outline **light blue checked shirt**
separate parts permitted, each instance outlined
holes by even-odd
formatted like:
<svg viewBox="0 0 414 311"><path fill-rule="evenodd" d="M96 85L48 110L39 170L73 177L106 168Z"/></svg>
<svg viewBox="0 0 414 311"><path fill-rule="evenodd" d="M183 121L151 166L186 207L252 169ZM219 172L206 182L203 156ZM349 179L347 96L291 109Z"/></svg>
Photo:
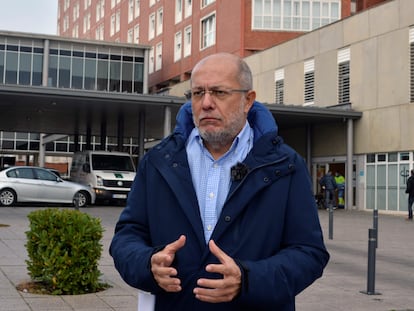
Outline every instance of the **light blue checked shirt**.
<svg viewBox="0 0 414 311"><path fill-rule="evenodd" d="M242 130L235 139L230 149L219 159L215 160L204 146L202 139L197 128L194 128L187 141L186 150L193 183L197 196L204 232L206 243L209 241L227 196L231 182L231 167L244 160L253 145L253 131L247 121Z"/></svg>

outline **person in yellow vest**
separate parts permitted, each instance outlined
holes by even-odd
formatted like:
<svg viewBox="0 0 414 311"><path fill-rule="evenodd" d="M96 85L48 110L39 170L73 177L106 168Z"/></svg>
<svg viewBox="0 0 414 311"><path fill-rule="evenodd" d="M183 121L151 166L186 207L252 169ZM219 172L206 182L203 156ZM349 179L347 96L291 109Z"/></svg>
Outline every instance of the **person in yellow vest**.
<svg viewBox="0 0 414 311"><path fill-rule="evenodd" d="M345 203L344 198L345 183L345 179L343 175L341 173L337 172L335 174L335 181L337 185L338 204L338 208L344 208Z"/></svg>

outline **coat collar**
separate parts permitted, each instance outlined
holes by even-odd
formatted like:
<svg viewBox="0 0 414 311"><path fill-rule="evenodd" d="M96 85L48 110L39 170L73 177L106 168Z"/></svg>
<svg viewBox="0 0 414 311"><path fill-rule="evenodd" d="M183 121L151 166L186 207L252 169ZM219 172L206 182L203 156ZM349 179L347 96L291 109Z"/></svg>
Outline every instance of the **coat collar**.
<svg viewBox="0 0 414 311"><path fill-rule="evenodd" d="M254 141L258 140L261 136L269 132L277 132L278 128L275 120L269 109L259 102L255 101L249 111L247 119L250 125L254 131ZM177 115L176 120L176 126L173 133L180 135L186 140L189 136L194 126L192 113L191 102L186 102L180 109Z"/></svg>

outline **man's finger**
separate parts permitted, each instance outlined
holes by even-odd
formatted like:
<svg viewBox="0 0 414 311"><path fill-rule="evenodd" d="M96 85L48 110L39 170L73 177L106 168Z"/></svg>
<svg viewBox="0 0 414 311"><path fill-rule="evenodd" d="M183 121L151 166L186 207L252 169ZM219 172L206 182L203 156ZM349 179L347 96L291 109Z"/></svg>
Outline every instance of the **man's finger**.
<svg viewBox="0 0 414 311"><path fill-rule="evenodd" d="M170 253L175 253L184 246L186 241L186 237L183 235L181 235L177 240L167 245L164 250L167 250L169 254Z"/></svg>
<svg viewBox="0 0 414 311"><path fill-rule="evenodd" d="M230 258L224 251L220 249L214 241L215 240L210 240L209 243L209 248L212 254L215 255L220 262L224 264Z"/></svg>

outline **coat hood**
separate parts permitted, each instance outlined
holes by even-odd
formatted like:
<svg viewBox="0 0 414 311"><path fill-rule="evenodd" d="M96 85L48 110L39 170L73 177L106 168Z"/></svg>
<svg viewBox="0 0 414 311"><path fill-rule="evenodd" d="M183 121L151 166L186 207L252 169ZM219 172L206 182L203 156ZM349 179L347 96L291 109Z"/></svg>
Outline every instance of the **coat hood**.
<svg viewBox="0 0 414 311"><path fill-rule="evenodd" d="M275 120L269 109L259 102L255 101L249 111L247 118L250 125L254 131L254 137L255 141L266 133L271 132L277 132L278 128ZM191 102L186 102L180 109L177 115L176 120L176 125L173 133L183 136L185 140L190 134L194 126L192 113Z"/></svg>

